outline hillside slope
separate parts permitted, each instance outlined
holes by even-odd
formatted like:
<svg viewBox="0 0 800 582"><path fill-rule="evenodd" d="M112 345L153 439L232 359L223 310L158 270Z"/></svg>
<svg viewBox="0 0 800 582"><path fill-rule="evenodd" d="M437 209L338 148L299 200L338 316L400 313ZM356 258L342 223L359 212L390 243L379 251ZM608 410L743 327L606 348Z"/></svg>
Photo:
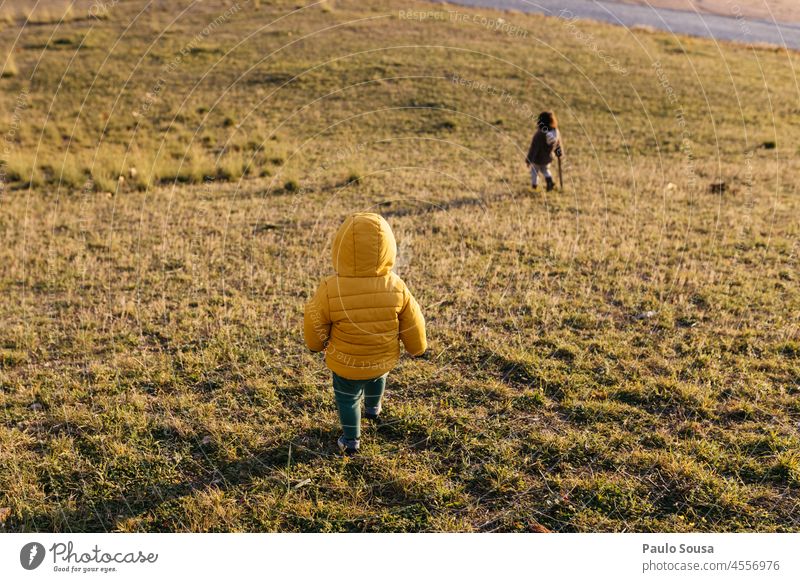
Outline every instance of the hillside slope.
<svg viewBox="0 0 800 582"><path fill-rule="evenodd" d="M62 24L5 22L3 40L17 71L0 79L5 185L0 213L0 406L0 502L6 530L104 531L797 531L800 527L800 362L798 260L797 55L599 25L416 3L401 11L386 1L335 1L299 9L294 2L148 3L138 0L110 6L103 19L77 16ZM405 360L389 378L385 421L365 431L362 456L344 460L334 451L338 428L328 371L301 343L302 304L330 267L328 249L335 229L348 212L370 209L386 215L398 237L401 275L419 300L429 321L430 354L420 361ZM532 194L523 161L536 113L546 107L558 111L566 144L565 192Z"/></svg>

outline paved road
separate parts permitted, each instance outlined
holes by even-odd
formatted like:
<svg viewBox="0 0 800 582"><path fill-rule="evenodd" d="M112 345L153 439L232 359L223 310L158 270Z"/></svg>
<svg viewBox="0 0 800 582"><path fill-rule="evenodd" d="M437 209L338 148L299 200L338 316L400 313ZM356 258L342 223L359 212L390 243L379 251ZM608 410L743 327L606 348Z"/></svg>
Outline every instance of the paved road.
<svg viewBox="0 0 800 582"><path fill-rule="evenodd" d="M766 43L800 49L800 24L777 24L772 22L704 14L687 11L664 9L616 3L612 1L586 0L449 0L451 3L541 13L553 16L563 15L570 18L574 16L627 26L644 25L682 34L751 43Z"/></svg>

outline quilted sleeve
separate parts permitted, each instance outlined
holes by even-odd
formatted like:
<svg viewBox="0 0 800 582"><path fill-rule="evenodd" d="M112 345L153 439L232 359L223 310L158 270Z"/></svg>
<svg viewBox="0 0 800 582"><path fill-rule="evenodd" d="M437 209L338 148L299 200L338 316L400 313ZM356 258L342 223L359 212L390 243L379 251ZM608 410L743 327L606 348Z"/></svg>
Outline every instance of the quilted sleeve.
<svg viewBox="0 0 800 582"><path fill-rule="evenodd" d="M400 334L400 338L405 348L411 355L416 356L422 355L427 348L427 344L425 324L425 319L417 302L413 296L406 288L404 294L405 298L404 305L399 314Z"/></svg>
<svg viewBox="0 0 800 582"><path fill-rule="evenodd" d="M323 350L330 336L331 324L328 301L327 288L327 284L324 280L318 288L314 295L305 306L304 317L304 337L307 347L314 352L319 352Z"/></svg>

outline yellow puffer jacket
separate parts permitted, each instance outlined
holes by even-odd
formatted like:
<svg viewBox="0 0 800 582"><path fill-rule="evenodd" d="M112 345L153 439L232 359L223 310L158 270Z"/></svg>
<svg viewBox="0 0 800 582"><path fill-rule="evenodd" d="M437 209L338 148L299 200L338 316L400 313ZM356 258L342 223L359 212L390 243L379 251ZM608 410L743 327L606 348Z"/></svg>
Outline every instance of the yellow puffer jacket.
<svg viewBox="0 0 800 582"><path fill-rule="evenodd" d="M399 339L411 355L421 355L427 348L424 318L418 304L401 279L391 271L396 258L396 242L389 224L379 215L369 213L357 213L347 218L336 234L332 250L332 259L336 274L323 280L315 294L306 306L304 317L304 335L307 346L313 351L326 351L326 364L334 372L345 379L357 380L376 378L391 370L396 364L400 355Z"/></svg>

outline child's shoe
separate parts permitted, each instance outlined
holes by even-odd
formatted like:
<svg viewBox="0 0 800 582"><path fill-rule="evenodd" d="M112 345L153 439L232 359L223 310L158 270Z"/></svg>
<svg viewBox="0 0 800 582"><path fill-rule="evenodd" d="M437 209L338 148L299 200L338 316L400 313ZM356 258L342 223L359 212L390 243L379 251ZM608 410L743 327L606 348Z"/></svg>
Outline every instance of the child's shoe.
<svg viewBox="0 0 800 582"><path fill-rule="evenodd" d="M531 185L531 190L535 192L538 190L538 185Z"/></svg>
<svg viewBox="0 0 800 582"><path fill-rule="evenodd" d="M348 456L355 455L358 451L360 447L360 439L348 439L343 436L340 436L337 442L340 452Z"/></svg>
<svg viewBox="0 0 800 582"><path fill-rule="evenodd" d="M381 403L376 407L365 407L364 418L374 421L378 419L380 413L382 408Z"/></svg>
<svg viewBox="0 0 800 582"><path fill-rule="evenodd" d="M554 188L554 182L552 178L546 178L547 186L546 185L546 190L549 192L553 190Z"/></svg>

